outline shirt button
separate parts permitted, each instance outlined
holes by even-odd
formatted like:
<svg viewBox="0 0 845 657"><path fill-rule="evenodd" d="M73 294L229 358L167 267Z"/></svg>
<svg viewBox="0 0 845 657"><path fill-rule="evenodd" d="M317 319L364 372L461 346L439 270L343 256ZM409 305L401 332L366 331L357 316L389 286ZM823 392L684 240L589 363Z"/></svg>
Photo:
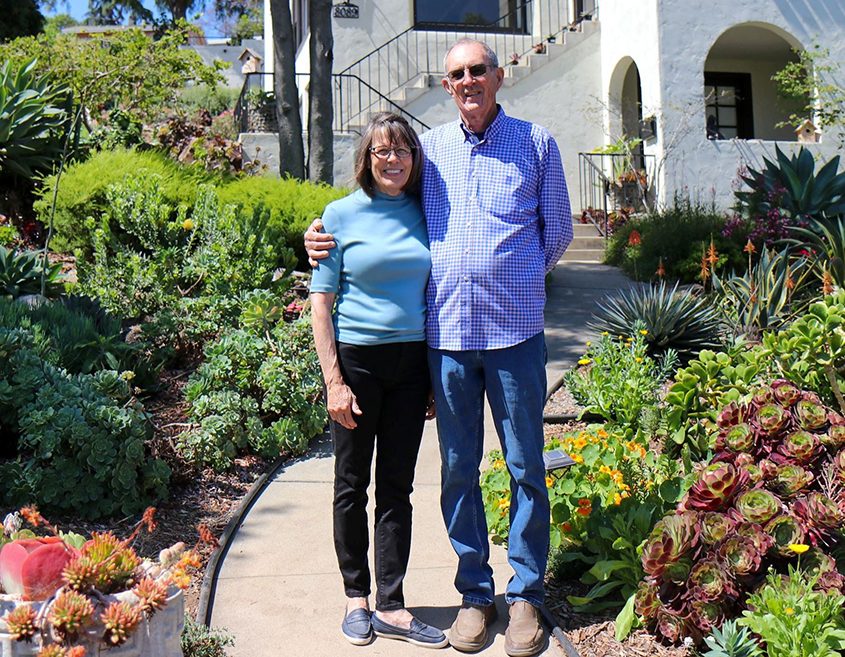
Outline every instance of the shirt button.
<svg viewBox="0 0 845 657"><path fill-rule="evenodd" d="M469 281L469 276L464 276L464 281Z"/></svg>

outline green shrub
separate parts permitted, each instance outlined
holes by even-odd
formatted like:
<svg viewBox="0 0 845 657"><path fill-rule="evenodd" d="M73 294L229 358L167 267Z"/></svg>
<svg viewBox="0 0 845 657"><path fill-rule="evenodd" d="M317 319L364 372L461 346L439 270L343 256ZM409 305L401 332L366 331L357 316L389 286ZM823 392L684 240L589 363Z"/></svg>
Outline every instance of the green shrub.
<svg viewBox="0 0 845 657"><path fill-rule="evenodd" d="M7 442L3 451L15 455L8 460L0 461L0 505L11 506L34 503L51 512L70 513L93 519L119 514L128 515L141 511L145 506L166 496L170 470L162 461L149 457L144 447L151 429L141 406L131 398L129 384L114 371L102 370L93 375L71 374L46 362L32 333L25 330L0 328L0 427Z"/></svg>
<svg viewBox="0 0 845 657"><path fill-rule="evenodd" d="M319 402L322 394L322 378L312 342L310 324L305 317L291 323L280 322L268 329L257 325L229 331L205 348L205 362L191 377L186 388L186 398L191 405L190 414L197 426L179 435L177 448L190 461L201 466L209 465L218 470L228 468L237 453L249 450L271 459L281 453L298 454L305 450L310 439L322 431L327 420L326 409Z"/></svg>
<svg viewBox="0 0 845 657"><path fill-rule="evenodd" d="M303 234L313 219L321 215L323 210L328 203L347 194L349 190L337 189L323 185L264 176L235 178L218 189L218 194L222 204L242 204L247 212L262 204L270 213L269 224L275 229L280 231L287 246L294 249L300 268L306 267L307 259L304 249Z"/></svg>
<svg viewBox="0 0 845 657"><path fill-rule="evenodd" d="M107 191L111 186L142 175L157 175L160 181L162 198L171 209L173 219L179 206L192 207L195 201L198 188L201 184L217 179L198 167L185 167L171 160L167 155L154 150L143 151L119 149L95 153L88 160L71 165L62 175L56 208L52 249L91 256L94 230L100 225L100 218L108 206ZM37 216L45 225L49 223L50 208L56 177L46 178L41 198L34 204Z"/></svg>
<svg viewBox="0 0 845 657"><path fill-rule="evenodd" d="M190 615L186 615L184 628L181 637L181 647L184 657L227 657L225 647L233 646L235 642L233 636L225 630L206 626L193 620Z"/></svg>
<svg viewBox="0 0 845 657"><path fill-rule="evenodd" d="M628 275L641 280L652 280L662 261L666 279L691 283L699 280L701 258L705 255L712 240L719 255L716 267L739 268L743 265L742 244L721 235L726 221L725 216L711 208L692 204L689 200L675 199L674 206L663 211L651 213L643 217L635 216L615 231L609 242L605 262L621 267ZM639 240L630 238L633 231L639 236Z"/></svg>
<svg viewBox="0 0 845 657"><path fill-rule="evenodd" d="M190 114L200 110L206 110L211 114L215 116L225 111L234 109L240 93L240 88L231 88L220 85L212 85L201 84L184 88L179 95L179 108L186 113Z"/></svg>

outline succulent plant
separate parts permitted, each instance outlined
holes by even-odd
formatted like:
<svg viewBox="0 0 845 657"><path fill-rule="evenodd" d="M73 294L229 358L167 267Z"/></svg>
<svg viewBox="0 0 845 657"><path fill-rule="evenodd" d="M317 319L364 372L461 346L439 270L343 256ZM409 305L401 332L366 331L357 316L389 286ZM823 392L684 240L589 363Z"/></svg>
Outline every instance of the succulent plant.
<svg viewBox="0 0 845 657"><path fill-rule="evenodd" d="M804 397L796 403L794 409L796 421L801 428L812 431L824 427L827 423L827 411L817 396L811 393L804 393Z"/></svg>
<svg viewBox="0 0 845 657"><path fill-rule="evenodd" d="M690 488L683 503L684 508L693 510L706 511L714 511L726 508L733 500L734 496L746 486L749 478L746 472L726 462L716 462L708 465L702 469L697 479Z"/></svg>
<svg viewBox="0 0 845 657"><path fill-rule="evenodd" d="M62 584L62 571L75 552L59 538L53 536L40 538L18 539L5 544L0 551L0 583L7 594L20 595L23 600L43 600L51 596Z"/></svg>
<svg viewBox="0 0 845 657"><path fill-rule="evenodd" d="M685 637L697 632L695 627L689 621L687 616L675 610L662 606L658 611L656 615L656 626L657 632L670 642L676 643Z"/></svg>
<svg viewBox="0 0 845 657"><path fill-rule="evenodd" d="M756 445L756 434L750 425L744 422L742 422L722 429L719 434L716 441L716 449L726 449L734 452L749 453L753 451Z"/></svg>
<svg viewBox="0 0 845 657"><path fill-rule="evenodd" d="M730 402L720 411L717 417L716 423L719 428L725 428L733 426L742 422L747 414L747 407L736 402Z"/></svg>
<svg viewBox="0 0 845 657"><path fill-rule="evenodd" d="M734 574L739 577L743 577L757 573L761 566L762 555L754 540L748 537L736 535L729 538L724 541L719 549L719 553Z"/></svg>
<svg viewBox="0 0 845 657"><path fill-rule="evenodd" d="M812 492L807 495L799 498L793 503L793 511L802 522L805 530L811 542L815 546L824 545L832 541L835 533L839 530L842 523L842 514L835 502L821 492Z"/></svg>
<svg viewBox="0 0 845 657"><path fill-rule="evenodd" d="M729 595L734 595L735 591L730 574L723 564L715 557L709 557L697 562L689 573L690 595L693 599L705 601L721 600Z"/></svg>
<svg viewBox="0 0 845 657"><path fill-rule="evenodd" d="M770 402L761 404L753 416L752 423L762 434L771 436L781 430L787 423L791 417L784 407L776 403Z"/></svg>
<svg viewBox="0 0 845 657"><path fill-rule="evenodd" d="M722 624L721 628L714 628L710 636L706 637L705 642L709 649L707 652L702 653L702 657L760 657L764 654L759 644L747 628L737 625L736 621L731 619Z"/></svg>
<svg viewBox="0 0 845 657"><path fill-rule="evenodd" d="M649 574L659 578L663 576L668 566L680 562L686 553L693 545L695 539L694 520L691 514L669 515L657 523L643 549L642 560L644 571ZM678 571L670 571L670 577L678 575ZM682 562L679 568L683 568Z"/></svg>
<svg viewBox="0 0 845 657"><path fill-rule="evenodd" d="M148 577L144 577L132 590L133 594L139 599L138 605L143 613L150 615L162 608L166 604L167 592L167 585L165 582Z"/></svg>
<svg viewBox="0 0 845 657"><path fill-rule="evenodd" d="M102 533L94 532L91 539L81 548L79 553L66 567L64 573L65 580L72 589L83 591L93 587L102 593L111 593L132 586L136 571L141 562L136 553L111 533Z"/></svg>
<svg viewBox="0 0 845 657"><path fill-rule="evenodd" d="M782 503L774 494L769 491L762 488L755 488L742 493L736 500L735 504L737 509L744 518L753 523L764 524L780 512L782 508Z"/></svg>
<svg viewBox="0 0 845 657"><path fill-rule="evenodd" d="M721 626L725 619L725 609L724 605L716 601L695 599L690 602L690 620L692 625L700 632L710 632L715 628Z"/></svg>
<svg viewBox="0 0 845 657"><path fill-rule="evenodd" d="M772 393L777 402L786 407L792 407L801 397L801 390L788 380L780 379L772 382L771 387Z"/></svg>
<svg viewBox="0 0 845 657"><path fill-rule="evenodd" d="M816 588L827 591L835 591L841 593L845 592L845 578L842 574L835 570L831 570L820 574L816 582Z"/></svg>
<svg viewBox="0 0 845 657"><path fill-rule="evenodd" d="M31 604L22 604L17 606L5 616L4 620L7 626L9 634L14 641L28 641L32 639L36 632L37 628L37 613Z"/></svg>
<svg viewBox="0 0 845 657"><path fill-rule="evenodd" d="M836 449L845 446L845 418L840 414L831 412L828 415L829 428L827 433L821 434L820 439L825 446L831 447Z"/></svg>
<svg viewBox="0 0 845 657"><path fill-rule="evenodd" d="M804 531L800 522L795 517L790 514L783 514L775 517L766 524L765 529L768 535L772 537L773 543L773 547L781 556L792 556L794 553L789 546L803 543L804 539Z"/></svg>
<svg viewBox="0 0 845 657"><path fill-rule="evenodd" d="M777 473L770 483L771 489L786 499L793 498L798 494L806 490L814 480L814 476L812 472L799 465L788 463L778 467Z"/></svg>
<svg viewBox="0 0 845 657"><path fill-rule="evenodd" d="M807 465L817 457L823 449L820 440L813 434L805 430L799 430L785 436L778 448L778 452L799 465Z"/></svg>
<svg viewBox="0 0 845 657"><path fill-rule="evenodd" d="M107 645L116 646L124 643L142 620L142 614L139 608L126 602L111 602L101 616L100 619L105 628L103 640Z"/></svg>
<svg viewBox="0 0 845 657"><path fill-rule="evenodd" d="M89 598L77 591L71 590L63 590L57 597L51 608L49 619L55 631L65 640L71 640L77 637L82 630L92 619L94 615L94 608Z"/></svg>
<svg viewBox="0 0 845 657"><path fill-rule="evenodd" d="M658 595L658 588L650 582L641 580L635 593L634 604L635 613L643 618L647 622L654 620L661 605Z"/></svg>
<svg viewBox="0 0 845 657"><path fill-rule="evenodd" d="M734 530L736 523L729 514L714 512L705 512L700 514L699 519L699 531L701 542L706 545L715 545L724 539Z"/></svg>

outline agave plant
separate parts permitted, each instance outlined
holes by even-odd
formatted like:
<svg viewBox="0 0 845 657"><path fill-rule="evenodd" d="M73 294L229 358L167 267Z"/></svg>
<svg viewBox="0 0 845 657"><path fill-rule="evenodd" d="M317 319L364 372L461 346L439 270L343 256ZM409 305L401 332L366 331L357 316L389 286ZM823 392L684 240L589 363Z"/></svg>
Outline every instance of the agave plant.
<svg viewBox="0 0 845 657"><path fill-rule="evenodd" d="M724 328L719 313L705 297L697 296L692 290L679 290L677 282L672 288L662 281L658 285L633 287L614 297L609 297L598 303L598 308L588 325L600 332L606 331L614 335L631 335L637 320L642 321L648 332L646 339L651 353L661 353L673 348L685 361L704 349L714 349L720 347Z"/></svg>
<svg viewBox="0 0 845 657"><path fill-rule="evenodd" d="M759 644L747 628L738 626L734 619L725 621L719 628L713 628L711 635L704 639L709 650L702 653L702 657L761 657L764 653Z"/></svg>
<svg viewBox="0 0 845 657"><path fill-rule="evenodd" d="M47 77L35 74L36 60L32 60L18 67L14 66L11 61L6 61L0 68L0 173L11 173L30 179L38 172L47 170L62 152L61 131L67 123L69 94L66 88L55 84Z"/></svg>

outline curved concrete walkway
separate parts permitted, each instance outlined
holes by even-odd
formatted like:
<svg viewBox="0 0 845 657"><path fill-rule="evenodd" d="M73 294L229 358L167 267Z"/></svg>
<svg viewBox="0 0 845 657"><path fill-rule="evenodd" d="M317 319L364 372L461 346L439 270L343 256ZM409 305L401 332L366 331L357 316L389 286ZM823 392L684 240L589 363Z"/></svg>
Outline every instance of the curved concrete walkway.
<svg viewBox="0 0 845 657"><path fill-rule="evenodd" d="M344 640L339 631L345 600L333 547L331 513L333 471L330 440L325 437L315 441L309 454L286 465L274 477L246 516L232 543L220 569L211 617L211 625L228 629L237 641L230 653L233 657L409 656L427 654L425 650L399 641L378 638L366 647L354 647ZM410 610L426 622L445 629L451 625L461 600L453 585L456 560L445 531L439 509L439 455L434 422L426 424L415 481L413 542L409 569L405 583L406 602ZM548 293L545 334L549 353L547 372L550 385L581 356L591 332L585 327L598 299L632 283L615 268L594 264L562 263L553 271ZM510 574L504 547L491 546L500 620L493 626L488 646L478 654L487 657L503 657L506 610L503 593ZM488 416L484 451L498 447L498 439ZM552 640L542 655L564 655ZM460 655L453 648L431 654Z"/></svg>

